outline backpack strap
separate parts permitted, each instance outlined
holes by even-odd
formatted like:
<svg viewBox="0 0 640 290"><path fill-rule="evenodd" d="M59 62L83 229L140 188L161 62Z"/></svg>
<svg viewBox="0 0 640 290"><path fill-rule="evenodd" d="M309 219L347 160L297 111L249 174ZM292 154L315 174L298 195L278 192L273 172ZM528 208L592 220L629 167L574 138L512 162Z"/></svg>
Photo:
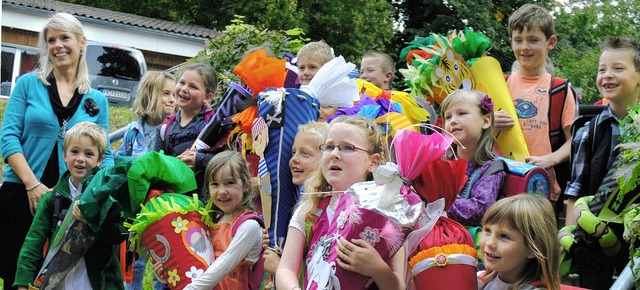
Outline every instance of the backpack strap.
<svg viewBox="0 0 640 290"><path fill-rule="evenodd" d="M321 198L318 205L314 211L306 218L305 225L305 232L306 236L305 249L309 247L313 237L313 233L312 228L318 221L328 206L330 201L330 197L328 195L327 197Z"/></svg>
<svg viewBox="0 0 640 290"><path fill-rule="evenodd" d="M566 97L568 93L569 83L566 79L553 77L552 75L549 92L549 110L548 114L549 130L549 137L551 141L552 148L555 150L561 146L566 139L563 132L562 125L562 114L566 100Z"/></svg>
<svg viewBox="0 0 640 290"><path fill-rule="evenodd" d="M247 220L252 219L256 220L260 225L263 229L265 227L263 219L256 213L254 212L247 212L241 216L236 220L232 226L232 238L236 233L239 226Z"/></svg>
<svg viewBox="0 0 640 290"><path fill-rule="evenodd" d="M598 130L598 122L599 124L601 118L601 114L597 114L599 115L594 116L591 121L589 125L589 135L588 137L591 141L587 144L591 144L591 153L593 154L595 151L597 146L602 140L603 136L603 132L600 130Z"/></svg>
<svg viewBox="0 0 640 290"><path fill-rule="evenodd" d="M498 158L494 158L492 162L487 169L482 175L481 178L486 176L495 174L502 171L507 171L508 167L506 163L503 159Z"/></svg>
<svg viewBox="0 0 640 290"><path fill-rule="evenodd" d="M249 289L260 289L261 284L264 274L264 256L263 258L264 249L262 249L258 257L258 260L251 266L249 266L250 272L249 271L248 283ZM262 228L265 228L264 222L261 216L255 212L247 212L239 217L232 225L232 239L236 233L238 228L246 221L250 219L254 219L259 223Z"/></svg>
<svg viewBox="0 0 640 290"><path fill-rule="evenodd" d="M52 194L51 207L53 209L52 214L50 232L50 237L53 237L53 235L58 226L58 223L62 221L65 217L67 213L70 206L70 201L64 196L59 192L53 188Z"/></svg>
<svg viewBox="0 0 640 290"><path fill-rule="evenodd" d="M215 113L214 110L207 108L204 113L204 119L207 124L211 119Z"/></svg>
<svg viewBox="0 0 640 290"><path fill-rule="evenodd" d="M495 158L486 170L481 174L478 173L479 167L474 170L468 180L461 192L460 196L465 198L469 198L471 190L477 181L484 177L503 171L508 168L504 160L499 158Z"/></svg>
<svg viewBox="0 0 640 290"><path fill-rule="evenodd" d="M175 113L171 115L167 116L165 121L160 125L160 136L162 141L164 142L165 140L168 129L173 122L175 121L176 117Z"/></svg>

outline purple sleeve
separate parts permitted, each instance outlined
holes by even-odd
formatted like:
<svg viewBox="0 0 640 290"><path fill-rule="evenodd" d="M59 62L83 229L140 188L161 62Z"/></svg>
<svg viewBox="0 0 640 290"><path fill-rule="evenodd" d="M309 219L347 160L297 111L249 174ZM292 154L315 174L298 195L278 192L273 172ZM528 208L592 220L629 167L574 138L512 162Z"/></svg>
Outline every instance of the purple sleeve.
<svg viewBox="0 0 640 290"><path fill-rule="evenodd" d="M484 214L489 207L495 203L499 192L502 187L506 174L504 171L500 171L500 172L480 178L473 187L470 194L470 198L466 199L459 196L449 210L447 211L448 217L456 221L465 226L479 226ZM485 164L483 171L487 169L489 165Z"/></svg>

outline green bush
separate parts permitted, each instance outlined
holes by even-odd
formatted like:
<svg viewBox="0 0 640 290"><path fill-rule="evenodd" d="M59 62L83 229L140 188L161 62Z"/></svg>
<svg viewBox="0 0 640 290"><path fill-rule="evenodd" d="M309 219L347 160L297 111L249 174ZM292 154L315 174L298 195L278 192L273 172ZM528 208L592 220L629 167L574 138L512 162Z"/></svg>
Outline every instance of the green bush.
<svg viewBox="0 0 640 290"><path fill-rule="evenodd" d="M305 38L302 29L298 28L282 31L276 31L264 29L253 25L244 23L244 16L236 16L231 25L226 26L225 30L218 36L206 42L205 49L196 56L189 60L189 62L195 62L208 63L214 67L218 73L218 77L220 81L213 104L215 106L226 91L226 86L230 81L239 82L239 77L232 72L233 68L241 61L248 50L258 47L266 47L270 49L276 57L282 57L285 53L294 54L310 39Z"/></svg>

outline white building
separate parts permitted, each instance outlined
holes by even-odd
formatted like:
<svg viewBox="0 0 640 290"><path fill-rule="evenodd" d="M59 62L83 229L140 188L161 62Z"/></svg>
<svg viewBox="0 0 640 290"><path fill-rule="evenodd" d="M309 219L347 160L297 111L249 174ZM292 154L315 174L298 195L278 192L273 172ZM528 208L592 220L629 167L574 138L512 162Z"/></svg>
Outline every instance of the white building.
<svg viewBox="0 0 640 290"><path fill-rule="evenodd" d="M175 66L196 55L199 51L203 50L205 41L218 35L219 32L196 25L185 25L173 22L86 6L50 0L2 0L1 18L2 26L1 38L2 46L2 53L1 62L2 70L0 75L3 86L13 83L16 77L31 70L37 63L37 54L38 36L46 21L51 15L57 12L65 12L75 15L83 24L87 39L137 48L143 52L149 70L162 70Z"/></svg>

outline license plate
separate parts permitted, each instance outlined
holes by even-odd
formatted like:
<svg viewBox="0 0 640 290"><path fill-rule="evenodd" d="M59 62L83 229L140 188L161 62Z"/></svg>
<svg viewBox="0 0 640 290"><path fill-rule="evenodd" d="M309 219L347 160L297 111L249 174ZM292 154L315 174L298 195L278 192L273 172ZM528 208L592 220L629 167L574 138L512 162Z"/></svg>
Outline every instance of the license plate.
<svg viewBox="0 0 640 290"><path fill-rule="evenodd" d="M122 91L107 89L102 89L103 94L107 97L115 98L125 100L129 100L130 96L130 94L131 93Z"/></svg>

